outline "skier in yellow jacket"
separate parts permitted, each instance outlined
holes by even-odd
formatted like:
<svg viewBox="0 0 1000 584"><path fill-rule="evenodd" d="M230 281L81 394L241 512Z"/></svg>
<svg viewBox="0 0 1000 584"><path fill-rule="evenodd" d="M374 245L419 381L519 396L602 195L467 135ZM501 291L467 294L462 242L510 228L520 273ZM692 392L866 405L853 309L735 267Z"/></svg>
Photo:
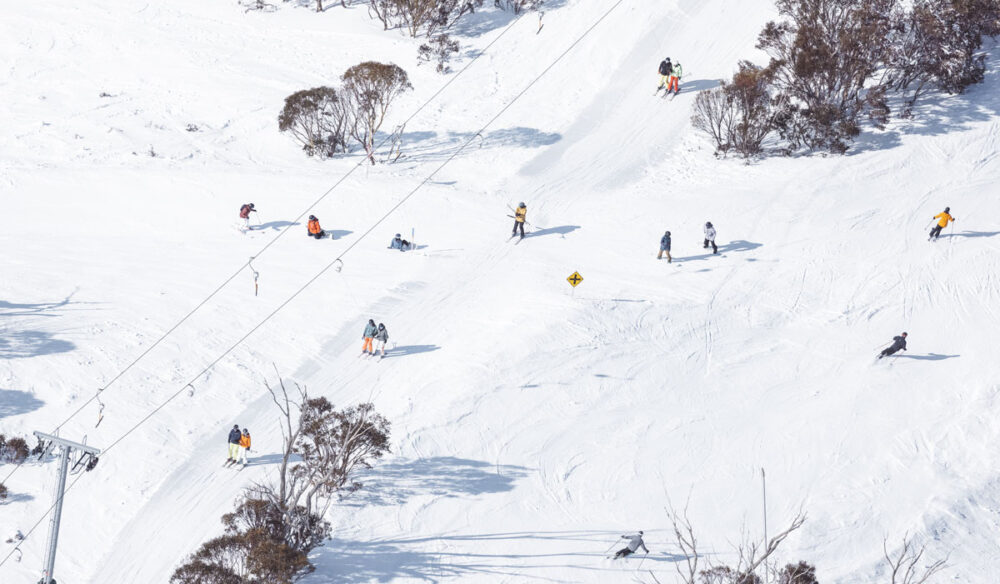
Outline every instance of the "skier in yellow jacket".
<svg viewBox="0 0 1000 584"><path fill-rule="evenodd" d="M514 217L515 221L511 237L516 236L519 229L520 231L520 237L524 239L524 224L526 220L526 214L527 210L524 202L520 202L519 206L514 212Z"/></svg>
<svg viewBox="0 0 1000 584"><path fill-rule="evenodd" d="M934 216L937 221L937 223L932 229L929 235L929 240L936 240L944 228L948 226L949 223L957 220L950 215L950 207L946 207L944 211Z"/></svg>

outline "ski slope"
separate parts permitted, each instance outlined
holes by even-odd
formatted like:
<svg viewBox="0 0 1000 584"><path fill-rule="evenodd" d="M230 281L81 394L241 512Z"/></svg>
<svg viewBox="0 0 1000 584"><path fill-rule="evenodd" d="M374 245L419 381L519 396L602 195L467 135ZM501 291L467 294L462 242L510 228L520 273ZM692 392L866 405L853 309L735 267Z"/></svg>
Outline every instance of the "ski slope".
<svg viewBox="0 0 1000 584"><path fill-rule="evenodd" d="M1000 55L993 49L985 84L921 107L918 117L863 136L850 156L720 162L688 122L694 95L730 75L739 59L756 57L755 34L774 13L770 2L674 1L551 0L542 20L487 11L458 24L464 52L448 78L416 63L417 40L368 19L365 6L330 6L323 14L282 2L273 14L245 13L236 4L177 0L168 5L54 1L11 6L0 23L0 94L5 104L0 142L0 275L0 433L53 430L231 276L232 281L102 393L104 421L92 402L60 429L60 435L110 450L67 494L55 578L88 583L164 582L189 553L222 530L219 520L244 487L272 476L282 440L266 386L280 374L341 406L369 400L392 422L392 453L362 479L366 487L330 511L335 536L314 555L317 571L303 582L588 582L671 581L677 558L664 505L687 501L705 551L726 562L742 527L762 537L760 468L766 468L769 528L785 525L801 507L810 519L783 547L780 560L813 562L822 583L885 582L879 565L884 537L916 536L932 559L951 555L943 581L992 584L1000 550L1000 365L990 356L999 314ZM415 90L398 101L387 127L408 120L400 162L356 169L358 156L324 162L307 158L275 126L285 95L336 80L343 69L368 59L396 62L410 73ZM52 504L55 465L30 464L6 481L12 497L0 507L0 536L30 529ZM48 526L44 521L22 546L23 560L0 565L0 582L37 581ZM234 422L252 430L255 459L243 472L224 469L225 435ZM387 324L393 349L381 363L357 358L366 319ZM671 101L654 96L656 64L668 54L685 67L684 91ZM645 529L650 556L621 563L604 559L620 534ZM530 237L508 242L509 205L527 202ZM926 242L927 222L947 205L959 221L937 243ZM238 208L255 201L263 228L243 235L235 227ZM877 347L905 329L909 352L876 364ZM384 249L394 233L414 230L420 250L404 253ZM307 208L337 239L318 241L303 237ZM719 256L701 249L701 226L709 219L718 227ZM673 233L673 263L655 260L659 237ZM354 243L336 270L301 288ZM260 295L249 270L236 271L253 255ZM576 270L585 280L575 291L564 279ZM309 206L350 171L350 175L315 207ZM232 347L208 373L185 385Z"/></svg>

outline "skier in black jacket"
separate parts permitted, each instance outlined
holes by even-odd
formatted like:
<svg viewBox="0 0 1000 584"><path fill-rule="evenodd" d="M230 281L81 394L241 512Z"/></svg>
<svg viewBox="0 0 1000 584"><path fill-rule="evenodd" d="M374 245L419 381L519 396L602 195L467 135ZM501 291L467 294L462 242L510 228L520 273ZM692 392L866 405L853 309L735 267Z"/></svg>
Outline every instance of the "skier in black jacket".
<svg viewBox="0 0 1000 584"><path fill-rule="evenodd" d="M906 351L906 341L907 333L902 331L901 335L894 337L892 345L883 350L879 355L877 359L892 355L900 350Z"/></svg>
<svg viewBox="0 0 1000 584"><path fill-rule="evenodd" d="M240 443L242 433L237 423L231 430L228 436L228 457L225 464L236 463L239 455Z"/></svg>
<svg viewBox="0 0 1000 584"><path fill-rule="evenodd" d="M660 76L660 82L657 88L657 92L662 88L664 88L668 86L670 76L673 70L673 66L669 57L660 63L658 71Z"/></svg>

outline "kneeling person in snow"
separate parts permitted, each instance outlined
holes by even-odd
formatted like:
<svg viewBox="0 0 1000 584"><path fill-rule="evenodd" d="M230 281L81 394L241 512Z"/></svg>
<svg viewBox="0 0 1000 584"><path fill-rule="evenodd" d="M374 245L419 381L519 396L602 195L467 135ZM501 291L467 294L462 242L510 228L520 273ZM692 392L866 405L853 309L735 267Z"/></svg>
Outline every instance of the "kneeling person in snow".
<svg viewBox="0 0 1000 584"><path fill-rule="evenodd" d="M620 550L615 554L614 559L626 557L636 552L640 546L648 555L649 551L646 547L642 538L643 531L639 531L636 535L622 535L621 539L628 539L629 541L626 547Z"/></svg>
<svg viewBox="0 0 1000 584"><path fill-rule="evenodd" d="M391 242L389 248L392 249L397 249L401 251L407 250L411 248L410 242L402 239L400 234L396 233L394 238Z"/></svg>
<svg viewBox="0 0 1000 584"><path fill-rule="evenodd" d="M704 233L705 237L703 247L707 249L710 245L713 249L713 254L717 254L718 250L715 241L716 235L716 231L714 227L711 222L706 222L704 229Z"/></svg>
<svg viewBox="0 0 1000 584"><path fill-rule="evenodd" d="M901 335L894 337L892 345L885 349L879 354L878 359L892 355L900 350L906 351L906 341L907 333L902 331Z"/></svg>
<svg viewBox="0 0 1000 584"><path fill-rule="evenodd" d="M316 239L320 239L326 236L325 231L321 227L317 217L310 214L308 224L308 235Z"/></svg>
<svg viewBox="0 0 1000 584"><path fill-rule="evenodd" d="M388 340L388 332L383 323L379 323L375 338L377 342L376 351L380 351L382 358L385 354L385 347Z"/></svg>
<svg viewBox="0 0 1000 584"><path fill-rule="evenodd" d="M660 250L658 254L657 259L662 259L663 254L666 253L669 264L673 261L670 253L671 245L671 235L670 231L666 231L661 239L660 244Z"/></svg>
<svg viewBox="0 0 1000 584"><path fill-rule="evenodd" d="M239 442L240 450L240 460L238 462L244 465L248 464L248 459L247 455L250 450L251 444L251 438L248 430L244 428Z"/></svg>

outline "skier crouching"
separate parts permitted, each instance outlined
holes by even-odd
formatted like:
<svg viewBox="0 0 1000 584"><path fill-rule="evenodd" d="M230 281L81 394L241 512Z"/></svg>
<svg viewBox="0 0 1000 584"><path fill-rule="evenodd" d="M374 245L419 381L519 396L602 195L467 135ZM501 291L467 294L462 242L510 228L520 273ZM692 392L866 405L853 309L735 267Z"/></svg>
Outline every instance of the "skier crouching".
<svg viewBox="0 0 1000 584"><path fill-rule="evenodd" d="M907 333L902 331L901 335L893 337L893 343L879 354L878 359L882 359L884 357L892 355L900 350L906 351L906 341Z"/></svg>
<svg viewBox="0 0 1000 584"><path fill-rule="evenodd" d="M624 558L636 552L640 546L648 555L649 551L645 545L642 536L644 531L638 531L637 535L622 535L621 538L630 540L627 545L616 553L614 559Z"/></svg>

